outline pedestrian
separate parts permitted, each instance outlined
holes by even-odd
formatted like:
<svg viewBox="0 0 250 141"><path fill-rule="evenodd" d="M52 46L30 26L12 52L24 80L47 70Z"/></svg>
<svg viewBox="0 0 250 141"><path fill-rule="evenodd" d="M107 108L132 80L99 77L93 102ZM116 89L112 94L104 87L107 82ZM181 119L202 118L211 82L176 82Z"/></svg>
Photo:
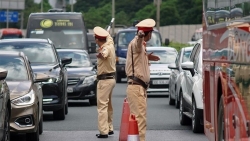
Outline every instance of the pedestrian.
<svg viewBox="0 0 250 141"><path fill-rule="evenodd" d="M158 61L159 57L152 54L152 53L148 54L146 50L146 42L150 40L152 34L153 28L155 25L155 21L152 19L145 19L138 23L139 24L136 24L137 29L138 27L137 34L134 38L130 43L128 47L127 54L126 67L125 65L126 74L128 78L128 84L126 92L127 92L127 96L131 114L135 115L138 125L140 141L145 141L146 127L146 120L147 102L146 104L147 98L147 93L146 93L150 79L149 60L154 61Z"/></svg>
<svg viewBox="0 0 250 141"><path fill-rule="evenodd" d="M113 129L113 118L112 97L113 87L114 89L116 83L115 79L116 65L116 58L115 54L114 43L112 38L108 32L104 29L98 26L93 29L96 43L99 47L97 51L97 77L98 81L97 88L97 101L98 123L98 128L100 133L96 134L97 138L108 138L108 135L110 135L114 134Z"/></svg>

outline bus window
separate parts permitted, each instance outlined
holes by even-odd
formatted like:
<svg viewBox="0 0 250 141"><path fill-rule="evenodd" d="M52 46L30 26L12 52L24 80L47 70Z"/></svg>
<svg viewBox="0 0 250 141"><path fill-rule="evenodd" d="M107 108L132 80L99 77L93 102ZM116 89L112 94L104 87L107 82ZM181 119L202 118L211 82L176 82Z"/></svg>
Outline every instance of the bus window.
<svg viewBox="0 0 250 141"><path fill-rule="evenodd" d="M12 28L8 28L4 29L1 29L0 32L0 39L8 39L19 38L23 38L22 31L18 29Z"/></svg>
<svg viewBox="0 0 250 141"><path fill-rule="evenodd" d="M27 32L27 38L40 38L47 39L49 38L54 44L56 48L63 48L80 49L87 50L87 34L85 28L85 27L82 16L80 13L56 13L51 12L47 13L31 14L28 21Z"/></svg>

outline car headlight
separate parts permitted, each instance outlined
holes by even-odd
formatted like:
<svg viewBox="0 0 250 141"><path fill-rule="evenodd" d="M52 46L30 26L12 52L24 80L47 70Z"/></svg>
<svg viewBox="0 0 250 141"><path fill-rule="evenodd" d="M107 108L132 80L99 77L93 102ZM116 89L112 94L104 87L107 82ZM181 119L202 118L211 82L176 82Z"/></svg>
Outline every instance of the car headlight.
<svg viewBox="0 0 250 141"><path fill-rule="evenodd" d="M118 63L119 64L126 64L126 59L124 58L118 57L118 61L117 59Z"/></svg>
<svg viewBox="0 0 250 141"><path fill-rule="evenodd" d="M29 93L21 97L11 100L11 104L12 103L18 106L29 105L34 103L35 99L35 95L32 89Z"/></svg>
<svg viewBox="0 0 250 141"><path fill-rule="evenodd" d="M93 76L89 76L81 79L83 80L81 84L82 85L86 86L91 84L95 82L93 81L95 81L97 76L95 75L91 75Z"/></svg>
<svg viewBox="0 0 250 141"><path fill-rule="evenodd" d="M44 83L56 83L61 81L62 79L60 76L58 77L51 77L50 80L49 78L47 82L41 82Z"/></svg>

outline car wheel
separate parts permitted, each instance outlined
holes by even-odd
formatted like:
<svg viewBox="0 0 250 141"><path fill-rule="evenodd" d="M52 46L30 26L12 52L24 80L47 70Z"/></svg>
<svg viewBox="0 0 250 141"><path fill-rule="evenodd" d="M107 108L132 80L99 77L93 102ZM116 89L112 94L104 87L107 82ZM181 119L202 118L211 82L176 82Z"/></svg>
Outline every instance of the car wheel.
<svg viewBox="0 0 250 141"><path fill-rule="evenodd" d="M43 132L43 115L41 115L41 118L39 124L39 134L41 135Z"/></svg>
<svg viewBox="0 0 250 141"><path fill-rule="evenodd" d="M38 125L36 126L38 126L36 131L32 133L27 133L26 136L26 141L39 141L39 133L40 131L39 130L40 126L39 128L40 123L38 123ZM37 119L39 122L39 114L37 114Z"/></svg>
<svg viewBox="0 0 250 141"><path fill-rule="evenodd" d="M180 101L178 100L178 96L179 95L175 94L175 107L178 109L180 106ZM180 95L182 93L180 90Z"/></svg>
<svg viewBox="0 0 250 141"><path fill-rule="evenodd" d="M121 83L121 77L117 74L114 76L116 77L116 81L117 83Z"/></svg>
<svg viewBox="0 0 250 141"><path fill-rule="evenodd" d="M4 130L4 134L2 140L3 141L10 141L10 125L9 120L10 116L9 118L10 114L9 108L7 108L6 110L5 117Z"/></svg>
<svg viewBox="0 0 250 141"><path fill-rule="evenodd" d="M179 120L181 125L187 125L188 124L188 120L189 120L187 116L185 114L184 116L184 111L183 98L181 94L180 97L180 101L179 116Z"/></svg>
<svg viewBox="0 0 250 141"><path fill-rule="evenodd" d="M218 123L217 121L218 126L217 126L218 128L218 132L217 130L218 134L218 141L223 141L225 140L225 136L224 131L225 133L224 126L224 114L223 101L223 97L221 96L219 105L218 118Z"/></svg>
<svg viewBox="0 0 250 141"><path fill-rule="evenodd" d="M65 106L65 115L69 114L68 113L68 100L67 103Z"/></svg>
<svg viewBox="0 0 250 141"><path fill-rule="evenodd" d="M204 128L202 124L201 126L200 120L200 117L198 117L198 111L196 105L195 99L193 99L192 106L192 131L195 133L200 133L204 132Z"/></svg>
<svg viewBox="0 0 250 141"><path fill-rule="evenodd" d="M65 118L65 106L63 106L63 108L57 111L53 111L53 118L56 120L64 120Z"/></svg>
<svg viewBox="0 0 250 141"><path fill-rule="evenodd" d="M169 94L169 105L174 105L175 104L175 100L171 98L171 94Z"/></svg>

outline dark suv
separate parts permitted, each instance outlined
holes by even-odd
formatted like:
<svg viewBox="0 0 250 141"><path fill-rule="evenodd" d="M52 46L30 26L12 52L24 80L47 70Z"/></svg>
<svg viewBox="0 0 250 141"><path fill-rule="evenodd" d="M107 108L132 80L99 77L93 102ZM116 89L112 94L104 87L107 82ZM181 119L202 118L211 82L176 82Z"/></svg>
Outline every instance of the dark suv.
<svg viewBox="0 0 250 141"><path fill-rule="evenodd" d="M114 38L115 47L116 51L116 57L117 55L116 62L116 81L120 83L122 78L126 78L125 69L126 58L128 45L135 36L137 33L137 28L135 27L130 27L128 28L119 30L116 34ZM162 40L161 35L155 28L154 31L152 33L151 41L150 39L147 43L148 48L149 47L158 47L162 46ZM168 45L168 39L166 39L165 42L166 45Z"/></svg>
<svg viewBox="0 0 250 141"><path fill-rule="evenodd" d="M32 69L34 73L43 73L49 76L51 78L46 82L42 82L43 100L43 111L53 111L53 115L54 119L63 120L65 119L65 116L68 112L67 89L66 91L67 85L67 71L65 65L71 63L72 59L70 58L61 58L60 60L53 43L49 40L43 39L24 39L11 39L1 40L0 45L0 51L14 51L23 52L28 58L30 62Z"/></svg>

